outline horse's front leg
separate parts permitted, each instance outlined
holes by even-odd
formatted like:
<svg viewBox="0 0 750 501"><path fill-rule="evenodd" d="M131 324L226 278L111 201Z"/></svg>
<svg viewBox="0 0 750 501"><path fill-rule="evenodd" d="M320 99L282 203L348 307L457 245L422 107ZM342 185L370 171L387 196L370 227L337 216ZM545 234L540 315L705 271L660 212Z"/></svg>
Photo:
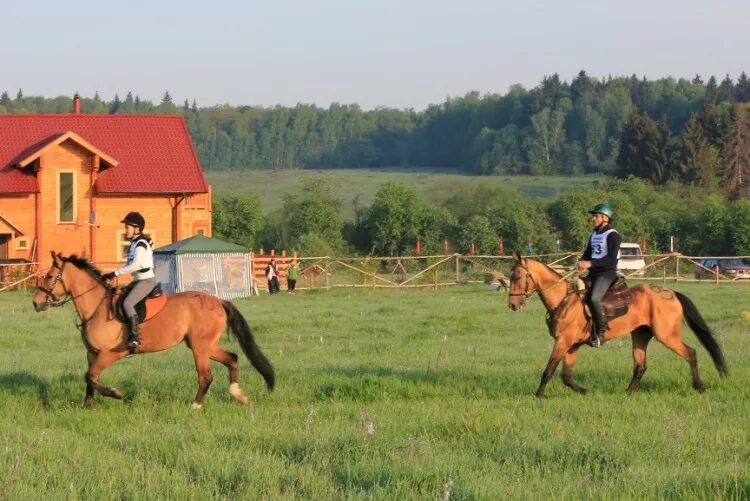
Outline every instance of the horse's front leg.
<svg viewBox="0 0 750 501"><path fill-rule="evenodd" d="M576 383L572 378L572 372L577 360L578 352L580 344L575 345L565 354L562 375L562 379L565 385L570 388L575 392L581 394L585 394L588 390Z"/></svg>
<svg viewBox="0 0 750 501"><path fill-rule="evenodd" d="M535 393L536 397L543 397L545 388L552 377L558 365L563 358L570 347L557 340L554 346L547 365L541 377L540 385Z"/></svg>
<svg viewBox="0 0 750 501"><path fill-rule="evenodd" d="M122 398L122 392L118 389L105 386L98 382L100 376L103 371L110 366L127 355L127 351L114 352L112 351L101 351L90 357L89 368L86 375L87 391L84 406L90 406L93 401L93 392L92 388L99 392L101 395L118 399Z"/></svg>

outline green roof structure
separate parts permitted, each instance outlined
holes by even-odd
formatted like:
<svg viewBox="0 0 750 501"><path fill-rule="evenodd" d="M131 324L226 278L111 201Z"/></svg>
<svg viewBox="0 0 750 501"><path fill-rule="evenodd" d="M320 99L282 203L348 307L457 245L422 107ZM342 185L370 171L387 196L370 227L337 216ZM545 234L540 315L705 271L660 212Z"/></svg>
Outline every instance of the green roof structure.
<svg viewBox="0 0 750 501"><path fill-rule="evenodd" d="M248 249L243 246L203 236L204 235L198 235L152 250L156 254L187 254L206 253L210 254L227 253L248 253Z"/></svg>

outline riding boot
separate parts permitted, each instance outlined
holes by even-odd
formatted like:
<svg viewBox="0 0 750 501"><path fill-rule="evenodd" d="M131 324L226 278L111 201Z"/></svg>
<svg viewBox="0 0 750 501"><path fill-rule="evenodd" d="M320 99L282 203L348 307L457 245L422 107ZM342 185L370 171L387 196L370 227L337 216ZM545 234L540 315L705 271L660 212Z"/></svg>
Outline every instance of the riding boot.
<svg viewBox="0 0 750 501"><path fill-rule="evenodd" d="M140 343L139 334L138 316L135 315L128 318L128 323L129 331L128 335L127 346L133 351L137 348Z"/></svg>
<svg viewBox="0 0 750 501"><path fill-rule="evenodd" d="M607 322L606 315L602 312L597 315L592 313L592 334L590 340L590 346L595 347L599 347L603 345L605 341L604 338L604 334L608 327Z"/></svg>

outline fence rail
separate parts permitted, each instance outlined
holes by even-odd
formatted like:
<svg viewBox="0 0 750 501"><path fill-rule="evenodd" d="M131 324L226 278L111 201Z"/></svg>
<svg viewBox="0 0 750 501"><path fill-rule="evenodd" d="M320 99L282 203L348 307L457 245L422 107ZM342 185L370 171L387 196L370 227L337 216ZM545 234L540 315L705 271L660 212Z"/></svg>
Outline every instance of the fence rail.
<svg viewBox="0 0 750 501"><path fill-rule="evenodd" d="M275 256L281 265L281 282L285 286L286 278L285 267L286 261L298 260L302 271L296 289L367 288L435 288L467 283L490 283L510 274L514 259L509 256L448 254L446 255L390 257L333 257L329 256L313 257ZM628 280L639 280L669 282L698 282L719 284L738 283L750 285L750 273L723 274L718 267L708 269L700 261L710 259L737 259L750 261L750 256L687 256L677 253L643 255L645 267L639 270L621 272ZM0 292L14 289L35 287L38 274L38 263L9 263L0 265ZM528 256L546 263L563 274L574 270L579 254L568 252ZM261 275L252 278L258 288L265 290L267 286Z"/></svg>

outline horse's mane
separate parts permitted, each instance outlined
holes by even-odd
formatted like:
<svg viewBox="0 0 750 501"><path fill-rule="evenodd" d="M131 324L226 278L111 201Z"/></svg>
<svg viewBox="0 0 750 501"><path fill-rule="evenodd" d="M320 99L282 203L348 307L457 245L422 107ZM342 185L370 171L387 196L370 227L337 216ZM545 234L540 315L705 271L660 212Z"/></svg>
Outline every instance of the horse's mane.
<svg viewBox="0 0 750 501"><path fill-rule="evenodd" d="M551 272L558 278L562 278L564 276L550 266L542 261L530 258L523 258L529 261L530 261L538 264L545 268ZM516 264L518 263L517 261Z"/></svg>
<svg viewBox="0 0 750 501"><path fill-rule="evenodd" d="M74 265L78 268L86 271L93 275L98 281L103 282L102 272L85 258L74 255L70 255L62 258L63 261L72 263Z"/></svg>

